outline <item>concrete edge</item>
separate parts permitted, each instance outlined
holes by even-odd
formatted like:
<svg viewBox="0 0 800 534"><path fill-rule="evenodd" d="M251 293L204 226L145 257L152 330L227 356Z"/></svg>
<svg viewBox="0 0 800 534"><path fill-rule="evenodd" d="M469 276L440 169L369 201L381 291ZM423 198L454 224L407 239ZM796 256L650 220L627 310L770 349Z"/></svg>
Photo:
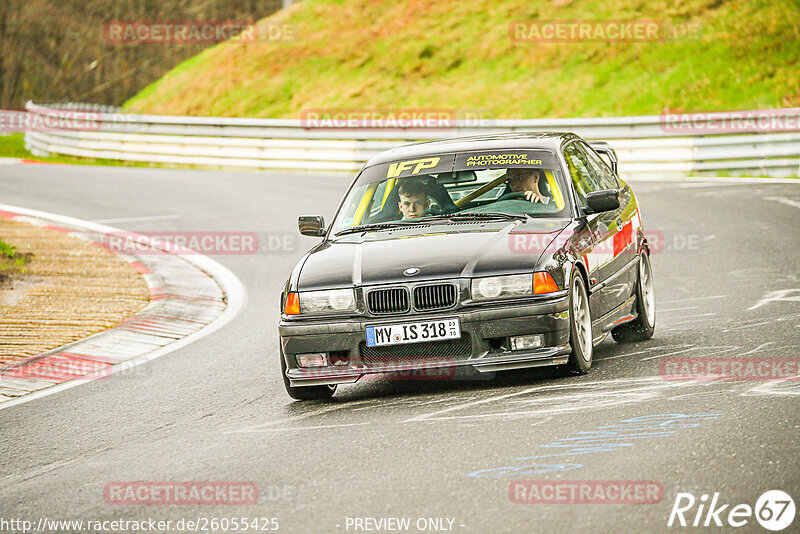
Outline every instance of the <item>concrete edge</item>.
<svg viewBox="0 0 800 534"><path fill-rule="evenodd" d="M110 365L102 370L64 381L0 402L0 410L21 404L83 384L89 381L130 369L184 347L218 330L228 323L243 307L246 302L246 290L237 277L227 268L208 257L191 251L186 254L165 254L161 257L179 258L211 279L220 289L224 297L224 308L218 316L198 330L167 343L160 347ZM137 236L132 232L124 231L110 226L61 215L4 204L0 204L0 211L65 226L77 233L86 232L103 235L122 232L131 236ZM78 347L94 342L121 326L117 325L111 328L28 359L20 365L64 352L70 348L70 353ZM171 248L166 244L145 236L140 236L153 248L168 252ZM147 317L149 312L153 311L154 303L151 298L151 303L121 324L141 317ZM145 275L152 296L157 287L152 279ZM135 260L126 259L130 264L142 258L135 256L130 256ZM135 338L137 332L127 332L128 335ZM140 337L149 336L146 332Z"/></svg>

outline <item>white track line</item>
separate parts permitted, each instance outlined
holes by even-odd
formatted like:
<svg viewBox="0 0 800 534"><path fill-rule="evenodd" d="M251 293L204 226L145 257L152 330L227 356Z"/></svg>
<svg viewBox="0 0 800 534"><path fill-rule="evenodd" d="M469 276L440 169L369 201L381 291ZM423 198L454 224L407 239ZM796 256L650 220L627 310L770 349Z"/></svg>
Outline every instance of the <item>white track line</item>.
<svg viewBox="0 0 800 534"><path fill-rule="evenodd" d="M181 255L183 259L197 267L207 274L219 284L226 296L227 305L224 312L218 318L203 329L151 352L124 362L92 375L87 375L78 380L72 380L1 403L0 410L21 404L83 384L103 374L107 375L126 370L165 355L184 347L220 329L231 320L243 307L246 301L246 290L240 281L230 270L208 257L200 254ZM0 210L43 219L100 233L122 232L120 229L66 216L4 204L0 204ZM155 240L150 241L154 243L159 243Z"/></svg>
<svg viewBox="0 0 800 534"><path fill-rule="evenodd" d="M764 200L768 200L778 202L790 206L797 208L800 208L800 202L784 197L764 197Z"/></svg>

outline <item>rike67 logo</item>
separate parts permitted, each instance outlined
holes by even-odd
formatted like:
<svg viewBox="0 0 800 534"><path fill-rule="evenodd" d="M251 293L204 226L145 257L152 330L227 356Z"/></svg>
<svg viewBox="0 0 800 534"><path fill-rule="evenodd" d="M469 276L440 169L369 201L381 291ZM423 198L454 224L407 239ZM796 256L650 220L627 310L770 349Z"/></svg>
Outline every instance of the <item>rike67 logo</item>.
<svg viewBox="0 0 800 534"><path fill-rule="evenodd" d="M674 503L667 523L668 527L677 526L688 527L741 527L750 523L753 518L764 528L770 531L782 531L791 525L795 518L796 510L794 501L788 494L780 490L771 490L762 494L757 500L753 508L748 504L741 504L733 505L721 502L719 493L715 492L709 500L709 494L702 494L698 500L692 493L678 493Z"/></svg>

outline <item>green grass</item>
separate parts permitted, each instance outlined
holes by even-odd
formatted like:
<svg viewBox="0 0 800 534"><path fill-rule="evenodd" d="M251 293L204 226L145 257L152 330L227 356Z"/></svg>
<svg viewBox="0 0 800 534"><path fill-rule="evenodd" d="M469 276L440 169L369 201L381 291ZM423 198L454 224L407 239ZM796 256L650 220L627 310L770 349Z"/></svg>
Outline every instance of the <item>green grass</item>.
<svg viewBox="0 0 800 534"><path fill-rule="evenodd" d="M642 2L638 0L507 0L489 3L477 0L305 0L259 23L295 25L297 41L219 44L188 60L125 104L127 110L158 114L300 118L302 110L312 108L417 108L480 109L497 118L651 115L670 111L710 111L800 106L800 46L799 6L795 3L763 0L679 0L675 2ZM699 30L696 38L634 43L616 42L514 43L509 33L510 22L535 20L572 19L654 20L674 24L690 24Z"/></svg>
<svg viewBox="0 0 800 534"><path fill-rule="evenodd" d="M25 159L31 157L31 154L25 149L24 134L20 133L12 133L14 134L0 135L0 157L19 158Z"/></svg>
<svg viewBox="0 0 800 534"><path fill-rule="evenodd" d="M0 257L6 258L13 258L16 254L16 248L12 245L9 244L2 240L0 240Z"/></svg>
<svg viewBox="0 0 800 534"><path fill-rule="evenodd" d="M0 239L0 282L7 278L11 274L26 272L26 266L33 254L22 254L18 253L15 247Z"/></svg>

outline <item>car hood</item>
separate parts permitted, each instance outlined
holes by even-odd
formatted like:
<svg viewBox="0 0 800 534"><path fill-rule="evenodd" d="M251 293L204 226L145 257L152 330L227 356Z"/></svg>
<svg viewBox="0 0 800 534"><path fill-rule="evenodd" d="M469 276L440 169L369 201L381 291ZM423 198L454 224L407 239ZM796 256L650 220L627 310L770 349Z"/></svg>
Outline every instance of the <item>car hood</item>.
<svg viewBox="0 0 800 534"><path fill-rule="evenodd" d="M299 290L323 289L340 287L490 275L532 270L546 248L570 222L564 219L543 219L526 222L514 221L438 225L429 227L413 227L351 235L332 241L326 241L310 251L300 269L296 284ZM519 248L516 244L521 236L535 236L538 247ZM408 276L403 273L408 269L420 269L416 275Z"/></svg>

